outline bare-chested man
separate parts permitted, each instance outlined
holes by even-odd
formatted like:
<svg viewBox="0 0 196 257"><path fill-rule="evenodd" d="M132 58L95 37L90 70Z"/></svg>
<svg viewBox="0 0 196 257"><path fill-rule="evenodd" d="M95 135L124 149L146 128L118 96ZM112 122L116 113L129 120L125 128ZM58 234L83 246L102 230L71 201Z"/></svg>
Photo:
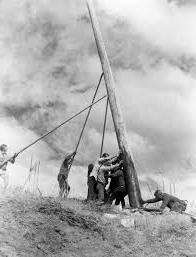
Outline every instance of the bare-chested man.
<svg viewBox="0 0 196 257"><path fill-rule="evenodd" d="M58 174L57 179L59 183L59 188L60 188L59 192L59 196L62 197L66 197L68 194L70 190L70 187L67 180L68 178L70 167L70 166L72 163L74 157L76 153L74 151L73 153L66 156L60 168L60 170Z"/></svg>

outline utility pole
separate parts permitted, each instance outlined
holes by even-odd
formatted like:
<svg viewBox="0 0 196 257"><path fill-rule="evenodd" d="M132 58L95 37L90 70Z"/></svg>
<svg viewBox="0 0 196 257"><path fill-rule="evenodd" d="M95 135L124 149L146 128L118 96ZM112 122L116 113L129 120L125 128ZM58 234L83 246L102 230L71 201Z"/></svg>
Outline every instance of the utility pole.
<svg viewBox="0 0 196 257"><path fill-rule="evenodd" d="M91 21L95 39L98 52L101 63L105 81L111 111L117 137L119 148L123 153L124 158L125 174L126 186L127 186L129 201L131 207L136 208L141 206L141 199L142 201L141 194L139 184L136 171L127 140L127 135L119 100L118 96L116 92L115 84L112 72L106 51L99 25L94 8L93 4L91 0L86 0L87 6L89 13Z"/></svg>

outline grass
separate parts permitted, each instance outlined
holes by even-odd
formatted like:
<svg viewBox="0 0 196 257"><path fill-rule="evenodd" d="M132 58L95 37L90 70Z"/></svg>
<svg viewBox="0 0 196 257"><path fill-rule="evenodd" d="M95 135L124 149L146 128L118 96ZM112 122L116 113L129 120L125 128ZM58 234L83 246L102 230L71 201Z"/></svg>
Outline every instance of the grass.
<svg viewBox="0 0 196 257"><path fill-rule="evenodd" d="M173 214L157 215L154 217L147 218L146 226L145 226L144 230L147 236L153 240L155 239L153 238L166 238L171 235L178 236L176 237L185 235L188 231L192 229L192 223L189 217L188 216L184 216L180 214L174 214L176 213Z"/></svg>
<svg viewBox="0 0 196 257"><path fill-rule="evenodd" d="M162 215L147 213L130 213L129 210L119 212L115 209L103 208L91 202L87 202L76 199L71 199L61 200L57 198L47 197L41 197L28 192L23 192L19 187L9 192L5 197L1 199L1 221L4 226L0 231L0 241L8 248L8 242L12 242L13 251L11 256L17 256L16 253L21 257L26 256L59 256L92 257L113 256L125 257L132 256L136 257L147 256L187 256L187 252L196 254L196 226L193 224L188 216L178 214L166 213ZM6 256L5 248L2 251L0 245L0 256ZM130 221L125 228L122 221Z"/></svg>

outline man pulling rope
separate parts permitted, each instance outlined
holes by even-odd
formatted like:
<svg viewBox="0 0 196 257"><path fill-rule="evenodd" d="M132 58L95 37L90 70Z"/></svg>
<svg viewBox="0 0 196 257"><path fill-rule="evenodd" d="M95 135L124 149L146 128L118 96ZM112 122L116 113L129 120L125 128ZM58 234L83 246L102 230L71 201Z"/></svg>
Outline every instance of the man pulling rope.
<svg viewBox="0 0 196 257"><path fill-rule="evenodd" d="M76 153L77 152L74 152L66 156L60 168L59 175L58 173L57 179L59 183L59 189L60 187L59 193L59 197L63 198L67 196L70 190L70 187L67 180L69 175L70 167L72 164L74 157Z"/></svg>
<svg viewBox="0 0 196 257"><path fill-rule="evenodd" d="M1 164L0 171L0 176L2 179L4 183L4 191L6 190L9 184L9 173L7 171L7 166L8 162L4 163L5 161L5 160L9 159L9 162L13 164L15 161L16 156L17 158L17 154L16 154L11 158L9 157L7 152L8 150L8 148L6 144L2 144L0 147L0 166ZM1 165L2 164L4 165Z"/></svg>

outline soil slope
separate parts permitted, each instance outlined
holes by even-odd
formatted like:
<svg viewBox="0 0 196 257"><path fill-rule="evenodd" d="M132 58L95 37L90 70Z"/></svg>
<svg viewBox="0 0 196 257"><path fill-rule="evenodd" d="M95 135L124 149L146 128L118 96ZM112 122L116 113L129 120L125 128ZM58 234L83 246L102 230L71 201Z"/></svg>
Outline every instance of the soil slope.
<svg viewBox="0 0 196 257"><path fill-rule="evenodd" d="M136 257L149 256L196 256L196 227L187 216L167 214L163 215L143 214L139 213L131 214L129 210L121 212L110 209L101 209L92 204L88 204L83 201L75 199L68 199L64 202L54 198L40 198L27 193L23 193L19 191L8 195L0 200L0 257L42 257L46 256L57 257L88 257L117 256L121 257L132 256Z"/></svg>

